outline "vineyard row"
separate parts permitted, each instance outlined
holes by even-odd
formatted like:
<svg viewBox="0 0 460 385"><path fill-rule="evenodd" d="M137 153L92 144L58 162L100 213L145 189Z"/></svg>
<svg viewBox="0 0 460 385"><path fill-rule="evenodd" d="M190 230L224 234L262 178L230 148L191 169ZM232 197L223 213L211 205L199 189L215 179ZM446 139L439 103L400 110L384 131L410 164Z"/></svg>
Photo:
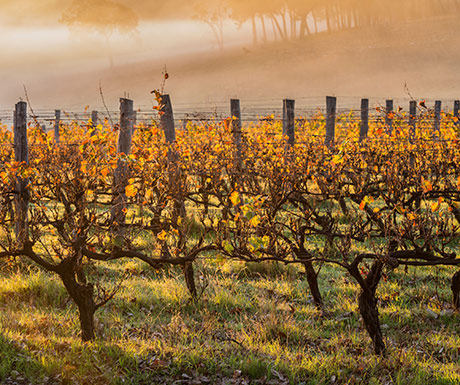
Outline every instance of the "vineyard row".
<svg viewBox="0 0 460 385"><path fill-rule="evenodd" d="M335 114L336 99L328 98L328 112L324 118L295 124L294 101L286 100L283 121L267 120L243 128L238 100L231 101L231 118L202 124L188 124L186 130L175 130L172 106L168 95L159 95L159 123L134 125L133 100L121 99L119 123L115 124L58 124L55 133L48 133L27 120L27 103L21 102L16 105L13 134L3 126L0 131L0 258L24 257L42 268L59 276L78 310L83 340L95 339L94 317L96 310L112 299L117 293L106 288L108 278L94 270L93 266L112 264L121 259L139 259L155 269L168 265L181 266L191 297L200 297L194 276L194 264L199 259L215 259L265 263L272 261L303 266L314 303L319 309L326 307L319 288L320 268L324 263L338 266L359 285L358 308L377 354L384 354L385 344L380 325L376 293L380 280L391 279L391 272L401 266L459 266L457 257L460 226L460 154L458 120L455 114L447 114L433 126L431 119L414 121L412 113L407 120L396 114L387 114L388 122L348 121ZM460 308L460 272L452 273L452 307Z"/></svg>

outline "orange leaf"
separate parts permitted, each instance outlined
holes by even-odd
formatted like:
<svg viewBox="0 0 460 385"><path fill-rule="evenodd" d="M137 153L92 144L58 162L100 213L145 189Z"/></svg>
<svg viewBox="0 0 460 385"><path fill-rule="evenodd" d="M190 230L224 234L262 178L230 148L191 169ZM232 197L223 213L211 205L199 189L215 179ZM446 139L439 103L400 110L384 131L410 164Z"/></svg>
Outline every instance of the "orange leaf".
<svg viewBox="0 0 460 385"><path fill-rule="evenodd" d="M136 196L138 190L137 189L133 184L126 186L125 191L126 196L128 197L132 197Z"/></svg>

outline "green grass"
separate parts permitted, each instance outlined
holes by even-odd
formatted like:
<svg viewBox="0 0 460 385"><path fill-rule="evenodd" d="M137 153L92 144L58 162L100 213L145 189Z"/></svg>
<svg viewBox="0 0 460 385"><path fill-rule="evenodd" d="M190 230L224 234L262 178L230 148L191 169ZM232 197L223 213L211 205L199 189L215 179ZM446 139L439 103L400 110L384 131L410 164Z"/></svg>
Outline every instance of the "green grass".
<svg viewBox="0 0 460 385"><path fill-rule="evenodd" d="M58 278L34 268L4 268L0 275L0 384L10 378L18 378L26 383L101 384L171 384L178 380L188 383L269 383L314 384L460 384L460 337L458 330L460 315L450 308L450 277L456 270L449 268L439 268L438 274L432 274L434 268L399 269L389 274L388 280L380 285L378 292L381 321L388 350L387 357L375 357L357 311L356 297L359 290L352 280L336 268L324 266L320 274L320 284L326 307L323 315L314 307L300 267L271 264L260 265L212 260L197 264L196 274L198 283L207 286L199 302L190 301L180 269L155 271L140 262L132 261L91 267L110 279L104 286L116 286L128 270L129 276L122 281L120 291L114 299L96 313L98 338L95 342L82 343L79 338L79 327L75 306L69 300Z"/></svg>

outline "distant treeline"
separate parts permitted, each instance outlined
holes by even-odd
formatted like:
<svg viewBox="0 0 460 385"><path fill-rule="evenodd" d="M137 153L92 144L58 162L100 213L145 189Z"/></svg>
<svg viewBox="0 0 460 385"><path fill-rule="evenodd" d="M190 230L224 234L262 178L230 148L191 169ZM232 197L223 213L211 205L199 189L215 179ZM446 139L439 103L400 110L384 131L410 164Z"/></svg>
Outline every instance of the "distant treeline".
<svg viewBox="0 0 460 385"><path fill-rule="evenodd" d="M308 0L197 0L137 1L120 0L128 5L143 18L170 18L193 17L207 23L212 29L217 40L223 45L223 24L225 20L231 19L240 24L247 22L251 23L253 34L252 38L254 43L270 40L286 40L299 38L320 32L334 32L357 27L397 23L405 21L460 14L460 0Z"/></svg>
<svg viewBox="0 0 460 385"><path fill-rule="evenodd" d="M252 24L252 39L254 44L270 40L290 40L321 32L335 32L358 27L397 23L407 21L460 14L460 0L288 0L165 0L66 0L68 5L63 12L63 21L71 24L92 25L109 32L114 29L134 29L140 20L196 19L206 23L210 26L220 46L224 45L224 29L225 21L232 20L239 24L248 23Z"/></svg>

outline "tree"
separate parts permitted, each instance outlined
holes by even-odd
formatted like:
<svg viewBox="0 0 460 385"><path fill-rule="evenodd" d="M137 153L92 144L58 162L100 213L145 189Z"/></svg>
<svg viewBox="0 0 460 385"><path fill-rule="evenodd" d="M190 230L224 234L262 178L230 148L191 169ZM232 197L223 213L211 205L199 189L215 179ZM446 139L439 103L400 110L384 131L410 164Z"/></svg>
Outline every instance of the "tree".
<svg viewBox="0 0 460 385"><path fill-rule="evenodd" d="M110 46L110 38L116 31L125 33L135 31L138 25L138 16L130 8L115 1L109 0L74 0L69 8L64 12L60 21L65 24L70 28L74 27L89 30L93 30L101 34L105 38L108 49L110 63L110 67L113 68L113 56Z"/></svg>
<svg viewBox="0 0 460 385"><path fill-rule="evenodd" d="M214 35L216 41L220 50L223 50L224 44L224 21L228 18L229 14L229 9L228 4L226 0L201 0L196 3L195 8L195 13L194 17L199 20L204 22L211 28Z"/></svg>

